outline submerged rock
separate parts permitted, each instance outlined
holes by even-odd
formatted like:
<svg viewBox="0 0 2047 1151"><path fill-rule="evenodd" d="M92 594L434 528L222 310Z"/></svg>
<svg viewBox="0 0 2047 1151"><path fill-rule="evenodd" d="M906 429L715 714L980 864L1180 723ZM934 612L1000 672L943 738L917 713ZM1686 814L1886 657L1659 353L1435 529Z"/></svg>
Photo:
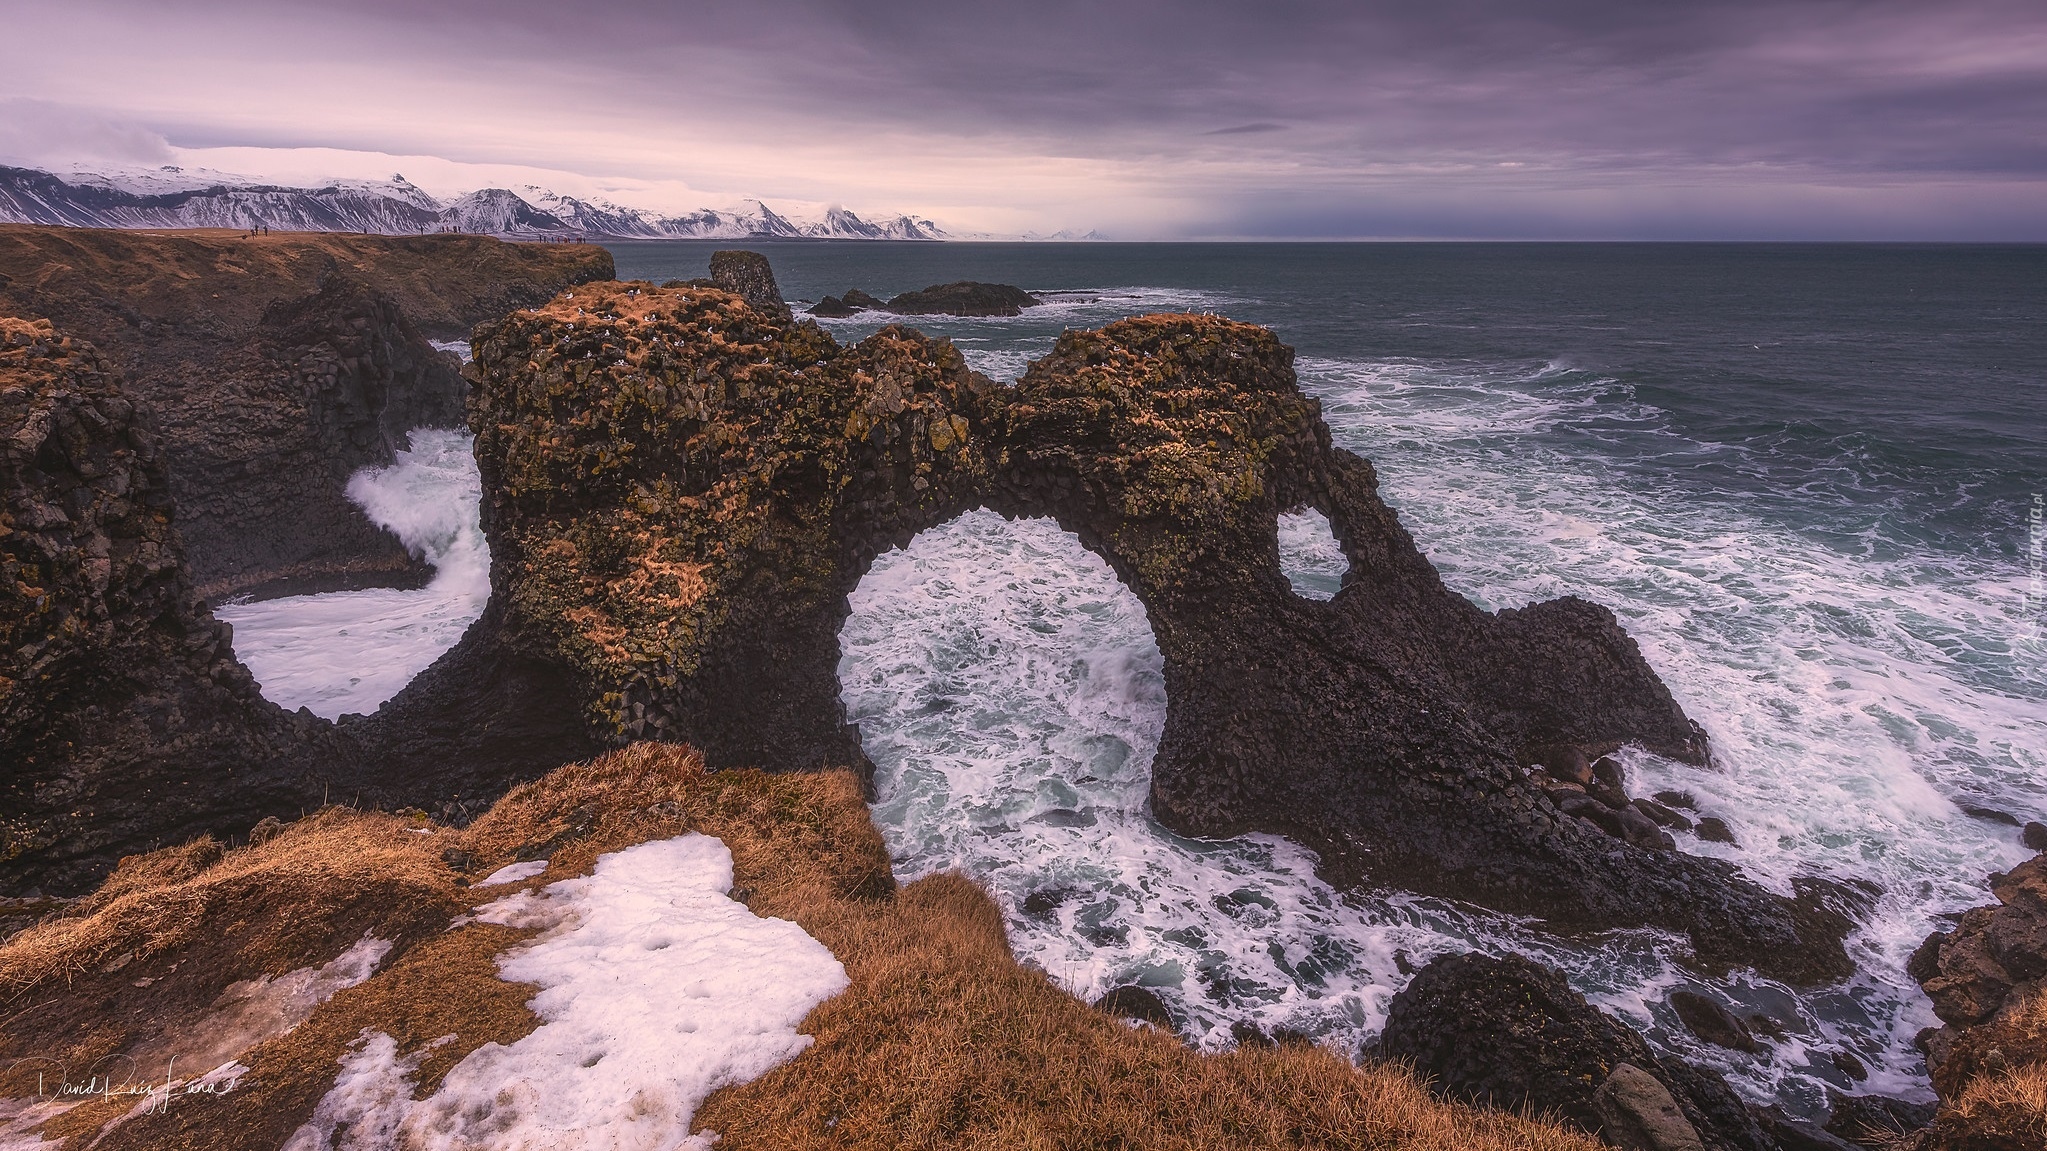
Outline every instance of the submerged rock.
<svg viewBox="0 0 2047 1151"><path fill-rule="evenodd" d="M1845 917L1771 896L1725 863L1678 854L1644 815L1600 806L1620 840L1565 814L1519 765L1530 745L1602 753L1628 742L1699 763L1706 743L1608 611L1573 597L1489 615L1448 590L1382 501L1370 463L1338 448L1292 373L1292 353L1266 330L1210 316L1151 316L1066 335L1011 388L972 373L952 345L894 325L852 347L724 291L604 283L480 329L472 410L493 562L493 605L462 645L389 705L363 737L421 790L504 770L448 736L459 723L544 734L539 707L599 745L648 738L693 742L712 763L796 770L866 762L841 703L836 664L848 597L876 555L974 507L1057 520L1103 557L1144 604L1165 661L1169 710L1153 770L1152 806L1163 823L1190 835L1283 831L1317 850L1332 880L1381 882L1589 927L1652 924L1688 932L1703 963L1748 963L1799 980L1845 974ZM1305 505L1326 514L1352 565L1332 602L1292 595L1276 553L1278 514Z"/></svg>

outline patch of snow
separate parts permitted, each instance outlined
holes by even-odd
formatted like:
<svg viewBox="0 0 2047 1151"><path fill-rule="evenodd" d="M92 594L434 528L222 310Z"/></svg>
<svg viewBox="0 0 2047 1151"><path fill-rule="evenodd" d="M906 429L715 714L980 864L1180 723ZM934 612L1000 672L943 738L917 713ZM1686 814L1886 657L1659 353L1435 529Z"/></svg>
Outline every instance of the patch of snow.
<svg viewBox="0 0 2047 1151"><path fill-rule="evenodd" d="M727 896L732 882L731 853L715 838L692 833L602 856L592 874L505 897L479 909L477 917L488 922L543 929L539 936L499 957L500 977L541 987L528 1005L544 1022L512 1045L484 1044L455 1065L433 1096L414 1102L410 1084L419 1056L401 1057L388 1034L367 1033L309 1122L286 1144L286 1151L354 1151L401 1146L444 1151L491 1148L573 1151L586 1148L708 1149L710 1139L687 1134L693 1114L706 1096L719 1087L748 1081L803 1051L813 1040L794 1030L811 1008L847 987L846 972L830 952L791 922L757 917Z"/></svg>
<svg viewBox="0 0 2047 1151"><path fill-rule="evenodd" d="M500 868L472 886L476 887L486 887L520 882L541 875L548 868L548 860L541 860L513 863Z"/></svg>

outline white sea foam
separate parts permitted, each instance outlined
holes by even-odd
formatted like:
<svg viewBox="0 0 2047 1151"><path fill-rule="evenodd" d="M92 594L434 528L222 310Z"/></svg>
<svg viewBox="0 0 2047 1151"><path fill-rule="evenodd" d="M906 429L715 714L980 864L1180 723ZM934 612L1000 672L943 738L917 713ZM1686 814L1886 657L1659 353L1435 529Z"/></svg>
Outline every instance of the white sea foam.
<svg viewBox="0 0 2047 1151"><path fill-rule="evenodd" d="M391 467L361 471L352 478L347 493L367 514L437 569L431 584L419 590L374 589L222 605L215 614L235 627L235 651L259 681L266 697L288 708L306 707L324 718L372 712L448 649L481 614L489 595L488 554L478 522L480 482L466 431L419 429Z"/></svg>
<svg viewBox="0 0 2047 1151"><path fill-rule="evenodd" d="M1334 535L1330 521L1318 510L1309 508L1302 511L1279 515L1277 525L1278 545L1281 562L1296 593L1306 598L1329 601L1340 590L1342 578L1350 565Z"/></svg>

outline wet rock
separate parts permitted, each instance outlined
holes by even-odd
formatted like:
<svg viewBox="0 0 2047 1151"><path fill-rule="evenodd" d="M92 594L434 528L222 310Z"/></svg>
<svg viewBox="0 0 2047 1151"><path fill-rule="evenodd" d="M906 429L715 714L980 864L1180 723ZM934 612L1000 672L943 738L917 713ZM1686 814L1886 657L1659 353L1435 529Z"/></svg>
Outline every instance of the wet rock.
<svg viewBox="0 0 2047 1151"><path fill-rule="evenodd" d="M1875 1151L1896 1142L1900 1137L1928 1126L1933 1120L1936 1108L1932 1103L1916 1103L1889 1097L1870 1095L1852 1096L1829 1092L1830 1115L1824 1127L1827 1132L1856 1145Z"/></svg>
<svg viewBox="0 0 2047 1151"><path fill-rule="evenodd" d="M713 253L710 260L710 280L719 289L737 296L765 316L786 323L793 318L776 282L769 261L756 251L724 250Z"/></svg>
<svg viewBox="0 0 2047 1151"><path fill-rule="evenodd" d="M1097 1009L1125 1018L1152 1024L1168 1031L1175 1029L1174 1020L1163 1001L1150 989L1134 985L1127 985L1114 989L1096 1000L1093 1006Z"/></svg>
<svg viewBox="0 0 2047 1151"><path fill-rule="evenodd" d="M809 309L809 314L829 318L843 318L857 314L859 309L853 308L837 297L826 295Z"/></svg>
<svg viewBox="0 0 2047 1151"><path fill-rule="evenodd" d="M1559 781L1574 785L1582 790L1594 783L1591 761L1581 748L1568 744L1546 744L1530 748L1527 753L1530 762L1541 766L1552 777Z"/></svg>
<svg viewBox="0 0 2047 1151"><path fill-rule="evenodd" d="M846 305L857 310L878 310L886 308L886 303L880 299L859 289L850 289L841 296Z"/></svg>
<svg viewBox="0 0 2047 1151"><path fill-rule="evenodd" d="M1837 1068L1855 1082L1867 1081L1870 1072L1862 1059L1849 1050L1837 1049L1831 1053L1831 1058Z"/></svg>
<svg viewBox="0 0 2047 1151"><path fill-rule="evenodd" d="M1588 793L1601 802L1617 810L1624 809L1631 805L1625 790L1623 770L1617 760L1610 757L1602 757L1592 765L1590 783L1586 785Z"/></svg>
<svg viewBox="0 0 2047 1151"><path fill-rule="evenodd" d="M1737 842L1731 830L1725 822L1718 817L1707 816L1698 821L1696 833L1701 840L1738 846Z"/></svg>
<svg viewBox="0 0 2047 1151"><path fill-rule="evenodd" d="M1661 827L1674 830L1689 831L1694 827L1693 821L1668 806L1655 800L1644 798L1637 798L1632 801L1632 807Z"/></svg>
<svg viewBox="0 0 2047 1151"><path fill-rule="evenodd" d="M1020 906L1026 915L1040 919L1049 919L1060 906L1077 893L1071 888L1059 887L1034 891L1027 895Z"/></svg>
<svg viewBox="0 0 2047 1151"><path fill-rule="evenodd" d="M1554 971L1519 956L1496 958L1470 954L1434 961L1392 998L1378 1053L1384 1058L1409 1059L1437 1093L1472 1103L1512 1111L1553 1111L1573 1126L1596 1134L1606 1122L1595 1096L1620 1065L1632 1065L1660 1083L1707 1147L1772 1151L1739 1098L1717 1074L1653 1053L1641 1036L1593 1007Z"/></svg>
<svg viewBox="0 0 2047 1151"><path fill-rule="evenodd" d="M1232 1023L1230 1031L1233 1041L1240 1047L1268 1048L1276 1046L1275 1040L1254 1024L1241 1020Z"/></svg>
<svg viewBox="0 0 2047 1151"><path fill-rule="evenodd" d="M1779 1107L1773 1105L1754 1109L1758 1123L1782 1151L1857 1151L1856 1146L1816 1125L1788 1115Z"/></svg>
<svg viewBox="0 0 2047 1151"><path fill-rule="evenodd" d="M2009 812L1979 804L1967 802L1958 802L1957 807L1966 815L1982 821L2010 827L2021 827L2023 821Z"/></svg>
<svg viewBox="0 0 2047 1151"><path fill-rule="evenodd" d="M1646 849L1662 851L1675 851L1675 841L1653 821L1630 805L1615 810L1622 829L1622 837L1632 844Z"/></svg>
<svg viewBox="0 0 2047 1151"><path fill-rule="evenodd" d="M967 281L962 281L898 294L884 305L891 312L902 315L1019 316L1023 309L1040 303L1038 298L1014 286Z"/></svg>
<svg viewBox="0 0 2047 1151"><path fill-rule="evenodd" d="M1654 799L1673 808L1680 808L1696 811L1697 807L1696 799L1689 792L1672 790L1656 792Z"/></svg>
<svg viewBox="0 0 2047 1151"><path fill-rule="evenodd" d="M1594 1093L1593 1105L1602 1122L1601 1136L1624 1151L1705 1151L1698 1133L1667 1088L1651 1074L1626 1062L1617 1065Z"/></svg>
<svg viewBox="0 0 2047 1151"><path fill-rule="evenodd" d="M1714 999L1689 990L1672 991L1668 1001L1686 1027L1698 1038L1721 1047L1753 1053L1761 1049L1746 1025L1731 1014Z"/></svg>

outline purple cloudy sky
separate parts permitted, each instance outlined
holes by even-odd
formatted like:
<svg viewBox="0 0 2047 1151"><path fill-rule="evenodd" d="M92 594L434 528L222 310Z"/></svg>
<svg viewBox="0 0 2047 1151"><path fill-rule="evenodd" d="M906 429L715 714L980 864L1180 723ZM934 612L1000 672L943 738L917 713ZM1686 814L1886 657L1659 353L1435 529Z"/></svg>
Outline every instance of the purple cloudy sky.
<svg viewBox="0 0 2047 1151"><path fill-rule="evenodd" d="M1426 3L881 0L362 2L190 4L112 0L0 0L15 45L0 76L0 159L43 166L180 163L281 179L404 174L437 193L525 180L670 210L741 197L931 215L959 231L1100 230L1120 238L1251 237L2047 239L2047 4L2039 0L1781 0L1687 4L1438 0Z"/></svg>

